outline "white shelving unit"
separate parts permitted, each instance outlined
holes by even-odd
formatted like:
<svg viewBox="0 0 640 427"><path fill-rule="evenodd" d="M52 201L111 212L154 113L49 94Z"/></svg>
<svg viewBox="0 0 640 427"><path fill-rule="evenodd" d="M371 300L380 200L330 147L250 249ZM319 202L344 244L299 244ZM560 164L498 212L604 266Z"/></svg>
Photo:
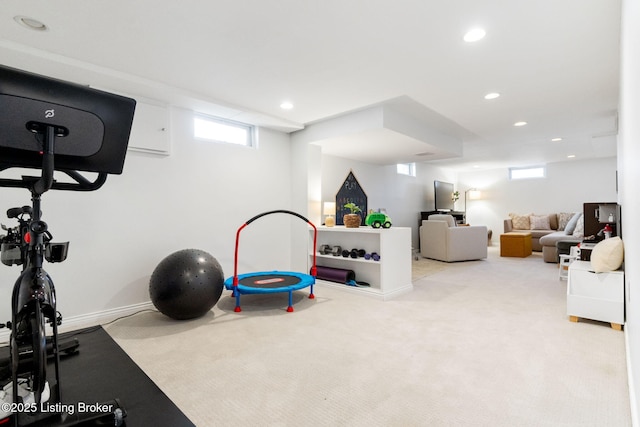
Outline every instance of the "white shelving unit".
<svg viewBox="0 0 640 427"><path fill-rule="evenodd" d="M341 226L334 227L318 227L317 250L323 245L340 246L345 250L358 249L363 249L368 253L376 252L381 256L379 261L367 260L363 258L346 258L341 256L323 255L316 253L316 261L318 266L322 266L353 270L356 276L356 281L369 283L371 287L357 287L321 280L317 280L319 284L335 287L347 291L364 294L385 300L413 290L411 279L411 229L407 227L392 227L388 229L374 229L370 227L348 228ZM310 233L309 256L312 257L313 237L313 229Z"/></svg>

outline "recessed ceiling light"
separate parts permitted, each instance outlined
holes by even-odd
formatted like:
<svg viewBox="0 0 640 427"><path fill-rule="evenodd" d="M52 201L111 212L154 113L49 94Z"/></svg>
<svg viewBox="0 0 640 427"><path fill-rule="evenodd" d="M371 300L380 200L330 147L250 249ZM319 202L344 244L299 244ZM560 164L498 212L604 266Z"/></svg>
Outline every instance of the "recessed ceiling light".
<svg viewBox="0 0 640 427"><path fill-rule="evenodd" d="M562 138L558 137L554 138L552 138L551 141L553 142L557 142L562 141Z"/></svg>
<svg viewBox="0 0 640 427"><path fill-rule="evenodd" d="M285 101L280 104L280 108L287 110L289 110L293 108L293 104L292 103L288 101Z"/></svg>
<svg viewBox="0 0 640 427"><path fill-rule="evenodd" d="M567 158L574 158L577 156L573 154L570 155L568 155Z"/></svg>
<svg viewBox="0 0 640 427"><path fill-rule="evenodd" d="M500 95L500 94L496 92L491 92L493 93L489 93L484 96L484 99L488 100L495 99L501 96Z"/></svg>
<svg viewBox="0 0 640 427"><path fill-rule="evenodd" d="M486 33L484 29L480 28L476 28L470 30L465 34L463 38L465 42L475 42L480 40L485 37Z"/></svg>
<svg viewBox="0 0 640 427"><path fill-rule="evenodd" d="M527 122L523 121L518 121L520 122L515 122L513 126L519 127L527 125Z"/></svg>
<svg viewBox="0 0 640 427"><path fill-rule="evenodd" d="M19 15L14 17L14 20L21 25L29 29L39 31L45 31L49 28L45 24L40 21L33 18L28 17Z"/></svg>

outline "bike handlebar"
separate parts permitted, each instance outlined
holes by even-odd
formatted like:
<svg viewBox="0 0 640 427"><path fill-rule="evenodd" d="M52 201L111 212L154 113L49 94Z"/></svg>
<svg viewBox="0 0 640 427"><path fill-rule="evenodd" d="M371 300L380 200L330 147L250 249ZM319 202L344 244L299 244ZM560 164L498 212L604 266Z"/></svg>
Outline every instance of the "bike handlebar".
<svg viewBox="0 0 640 427"><path fill-rule="evenodd" d="M43 144L41 177L24 176L20 179L10 178L0 178L0 187L12 187L27 188L31 190L34 195L41 195L50 189L76 191L93 191L99 189L106 181L108 174L105 172L98 173L97 177L92 181L88 179L75 170L58 170L74 180L74 183L56 182L53 176L55 168L54 159L54 151L56 132L56 126L46 126ZM19 166L4 164L0 164L0 171Z"/></svg>
<svg viewBox="0 0 640 427"><path fill-rule="evenodd" d="M106 181L108 174L106 173L99 173L97 177L92 181L83 176L78 171L61 170L59 171L67 175L76 181L75 183L69 183L53 181L50 188L56 190L79 191L93 191L99 189ZM29 189L33 188L34 182L39 178L24 176L20 179L0 178L0 187L8 187L25 188ZM0 166L0 171L9 168Z"/></svg>

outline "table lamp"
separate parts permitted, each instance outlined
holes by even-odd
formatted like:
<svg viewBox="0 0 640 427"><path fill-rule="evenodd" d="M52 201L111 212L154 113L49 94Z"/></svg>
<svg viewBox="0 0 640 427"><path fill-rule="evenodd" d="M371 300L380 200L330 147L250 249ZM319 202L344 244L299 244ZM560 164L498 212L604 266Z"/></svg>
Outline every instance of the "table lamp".
<svg viewBox="0 0 640 427"><path fill-rule="evenodd" d="M330 227L336 226L335 225L335 220L334 216L336 212L336 206L335 202L324 202L323 209L325 217L326 215L325 222L325 226Z"/></svg>

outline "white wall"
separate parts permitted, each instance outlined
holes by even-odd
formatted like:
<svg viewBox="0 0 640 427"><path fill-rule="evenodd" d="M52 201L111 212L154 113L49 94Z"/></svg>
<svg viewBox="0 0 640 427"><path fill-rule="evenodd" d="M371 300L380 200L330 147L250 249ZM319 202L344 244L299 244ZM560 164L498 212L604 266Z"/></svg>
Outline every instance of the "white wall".
<svg viewBox="0 0 640 427"><path fill-rule="evenodd" d="M620 187L620 203L622 207L622 215L625 252L626 315L625 336L627 343L627 364L630 376L629 383L631 394L631 403L632 417L635 427L640 424L640 292L636 287L640 280L640 265L637 261L640 256L640 227L638 219L640 215L640 201L638 187L640 180L640 169L637 164L640 157L640 122L638 118L640 114L640 57L637 52L640 41L640 28L637 24L640 20L640 4L636 1L624 0L622 14L621 55L621 79L619 147Z"/></svg>
<svg viewBox="0 0 640 427"><path fill-rule="evenodd" d="M65 317L74 317L141 303L149 300L148 281L155 266L166 256L175 251L186 248L199 248L212 254L221 263L226 277L231 277L236 229L247 220L260 212L276 209L289 209L291 202L291 173L289 167L280 167L290 163L290 143L288 134L260 129L258 149L197 141L192 138L192 120L190 111L174 108L171 112L172 154L167 157L128 152L123 175L109 177L104 187L92 193L52 191L43 194L43 219L47 222L56 241L70 240L69 257L64 263L45 265L56 285L59 309ZM241 272L288 269L291 262L291 218L271 215L253 223L242 232L240 250ZM21 268L0 265L0 321L9 320L11 288ZM0 222L11 225L4 213L7 208L31 203L28 190L0 188Z"/></svg>
<svg viewBox="0 0 640 427"><path fill-rule="evenodd" d="M463 191L470 188L476 188L481 191L481 199L467 201L467 221L472 224L484 225L493 230L493 242L498 243L500 234L503 230L503 222L511 212L524 214L529 213L541 214L559 212L582 212L584 202L617 202L616 185L616 158L599 159L582 161L577 159L565 162L551 163L547 165L547 175L545 179L509 180L507 168L458 174L458 189Z"/></svg>

